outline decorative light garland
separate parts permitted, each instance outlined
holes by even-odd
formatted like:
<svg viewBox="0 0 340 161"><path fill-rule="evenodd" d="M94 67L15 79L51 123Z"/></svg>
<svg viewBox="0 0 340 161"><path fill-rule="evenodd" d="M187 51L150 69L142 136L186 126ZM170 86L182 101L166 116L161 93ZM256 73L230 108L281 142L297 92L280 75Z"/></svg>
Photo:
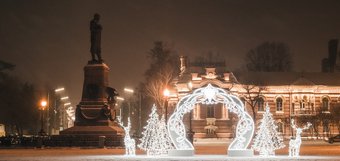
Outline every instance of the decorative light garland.
<svg viewBox="0 0 340 161"><path fill-rule="evenodd" d="M141 143L137 146L139 147L143 150L147 152L147 155L166 155L168 152L168 150L173 148L166 128L164 116L162 116L161 120L159 120L159 116L157 112L157 107L153 104L152 110L147 121L147 125L144 127L144 131L142 133Z"/></svg>
<svg viewBox="0 0 340 161"><path fill-rule="evenodd" d="M296 135L295 139L291 138L289 144L289 156L292 157L297 157L299 156L300 148L302 142L301 138L301 134L303 131L304 130L308 129L312 124L309 122L307 122L307 126L306 124L303 128L297 128L296 123L295 125L294 119L291 119L291 127L296 130Z"/></svg>
<svg viewBox="0 0 340 161"><path fill-rule="evenodd" d="M178 103L174 112L170 117L168 123L168 130L171 140L175 147L174 154L172 155L193 155L194 148L190 141L186 137L186 133L185 126L182 120L184 115L189 112L195 107L194 105L198 103L207 104L214 104L221 103L226 105L225 107L238 116L239 120L237 124L236 131L236 137L229 146L228 153L230 154L235 152L235 155L252 155L252 151L247 148L253 136L254 132L254 122L251 116L245 111L244 106L241 100L237 97L231 94L226 92L224 89L215 87L210 84L209 83L206 87L197 89L192 93L182 98Z"/></svg>
<svg viewBox="0 0 340 161"><path fill-rule="evenodd" d="M131 138L129 133L130 133L131 126L130 117L128 117L128 125L126 126L125 127L121 121L121 119L122 118L118 117L118 122L120 126L124 129L125 135L124 139L125 149L125 155L131 156L135 156L137 154L135 153L136 149L135 140Z"/></svg>
<svg viewBox="0 0 340 161"><path fill-rule="evenodd" d="M275 156L275 150L280 149L285 147L282 136L279 136L279 135L277 131L277 125L276 125L271 113L270 114L270 109L267 102L266 106L265 113L263 113L263 117L260 122L260 125L256 134L252 148L257 151L259 151L260 156Z"/></svg>

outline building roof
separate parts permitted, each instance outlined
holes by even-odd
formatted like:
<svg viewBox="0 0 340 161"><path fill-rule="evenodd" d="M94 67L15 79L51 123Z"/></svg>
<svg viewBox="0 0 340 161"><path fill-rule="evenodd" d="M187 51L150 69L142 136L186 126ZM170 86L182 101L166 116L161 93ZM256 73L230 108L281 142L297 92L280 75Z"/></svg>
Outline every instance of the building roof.
<svg viewBox="0 0 340 161"><path fill-rule="evenodd" d="M239 73L235 74L236 77L239 83L244 84L248 84L269 85L321 85L336 86L340 86L340 73L331 73L311 72L307 72L309 73L303 72L242 72L244 73Z"/></svg>

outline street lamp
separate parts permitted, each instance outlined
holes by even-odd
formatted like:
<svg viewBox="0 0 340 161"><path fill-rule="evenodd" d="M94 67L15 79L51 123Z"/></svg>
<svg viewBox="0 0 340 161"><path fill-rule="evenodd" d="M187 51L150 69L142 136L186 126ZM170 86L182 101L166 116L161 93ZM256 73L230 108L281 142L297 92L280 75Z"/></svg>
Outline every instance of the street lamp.
<svg viewBox="0 0 340 161"><path fill-rule="evenodd" d="M167 112L168 106L168 98L170 95L170 91L166 88L163 92L163 94L165 98L165 104L164 102L165 110L165 120L167 124L167 120L168 110Z"/></svg>
<svg viewBox="0 0 340 161"><path fill-rule="evenodd" d="M55 89L56 94L57 93L65 90L65 89L66 88L63 87Z"/></svg>
<svg viewBox="0 0 340 161"><path fill-rule="evenodd" d="M119 108L119 117L121 120L122 116L122 110L123 109ZM122 101L126 100L122 97L117 96L116 99ZM116 107L118 105L116 102Z"/></svg>
<svg viewBox="0 0 340 161"><path fill-rule="evenodd" d="M129 88L124 88L124 90L126 93L133 94L134 92L134 90ZM129 100L128 104L129 108L128 106L128 114L130 118L130 113L131 105Z"/></svg>
<svg viewBox="0 0 340 161"><path fill-rule="evenodd" d="M139 95L139 103L138 118L139 122L138 133L139 137L141 135L141 131L142 127L140 126L142 126L141 121L141 109L142 97L140 89L138 93ZM128 93L133 94L134 92L134 90L129 88L124 88L124 91ZM130 115L130 101L129 103L129 117Z"/></svg>
<svg viewBox="0 0 340 161"><path fill-rule="evenodd" d="M65 89L64 87L58 87L60 88L55 88L54 91L54 98L53 96L54 101L53 114L53 118L52 129L49 129L49 130L51 134L55 134L58 129L59 131L60 127L59 128L60 124L60 123L57 122L57 114L60 113L58 114L63 114L63 110L65 109L60 108L60 110L57 106L57 96L63 95L61 94L64 93ZM63 101L68 99L67 95L66 97L63 97L59 99ZM50 117L50 112L48 112L48 117ZM49 97L48 98L48 102L50 102L50 97ZM62 118L59 119L62 121ZM48 97L49 95L49 93L48 92Z"/></svg>
<svg viewBox="0 0 340 161"><path fill-rule="evenodd" d="M69 102L65 103L64 102L64 106L67 106L72 104Z"/></svg>
<svg viewBox="0 0 340 161"><path fill-rule="evenodd" d="M70 98L67 96L62 97L60 99L62 100L66 100Z"/></svg>
<svg viewBox="0 0 340 161"><path fill-rule="evenodd" d="M129 88L124 88L124 91L128 93L134 93L134 90Z"/></svg>
<svg viewBox="0 0 340 161"><path fill-rule="evenodd" d="M40 136L41 134L41 136L46 134L44 130L44 113L43 113L47 105L47 102L44 100L43 99L40 103L39 110L40 108L40 115L41 119L40 117L41 121L41 129L39 133Z"/></svg>

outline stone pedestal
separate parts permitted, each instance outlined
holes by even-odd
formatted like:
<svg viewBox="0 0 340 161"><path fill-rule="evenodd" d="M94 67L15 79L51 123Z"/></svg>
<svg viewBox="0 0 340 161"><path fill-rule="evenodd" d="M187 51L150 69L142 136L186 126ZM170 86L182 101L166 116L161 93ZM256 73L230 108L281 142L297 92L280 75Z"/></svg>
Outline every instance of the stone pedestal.
<svg viewBox="0 0 340 161"><path fill-rule="evenodd" d="M89 62L84 68L84 80L82 96L81 102L77 106L76 111L76 115L75 126L60 132L61 135L83 135L108 136L106 137L120 135L124 132L117 124L110 120L110 119L107 115L109 111L114 117L115 115L114 110L109 107L107 100L107 89L109 86L108 82L109 68L105 63Z"/></svg>

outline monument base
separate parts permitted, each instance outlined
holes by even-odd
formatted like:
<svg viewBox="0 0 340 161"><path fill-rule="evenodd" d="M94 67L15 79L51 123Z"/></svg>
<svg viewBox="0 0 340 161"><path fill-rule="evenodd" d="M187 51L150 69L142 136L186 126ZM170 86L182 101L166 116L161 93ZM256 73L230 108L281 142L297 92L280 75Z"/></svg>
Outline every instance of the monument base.
<svg viewBox="0 0 340 161"><path fill-rule="evenodd" d="M193 156L194 154L194 150L181 150L171 149L173 150L169 150L168 155L171 156Z"/></svg>
<svg viewBox="0 0 340 161"><path fill-rule="evenodd" d="M251 149L245 149L235 150L229 149L228 152L228 156L231 157L250 157L254 156L254 151Z"/></svg>
<svg viewBox="0 0 340 161"><path fill-rule="evenodd" d="M125 132L122 131L124 130L117 126L75 126L64 130L60 132L60 135L80 135L85 136L83 135L99 136L103 136L110 137L114 136L121 135Z"/></svg>

